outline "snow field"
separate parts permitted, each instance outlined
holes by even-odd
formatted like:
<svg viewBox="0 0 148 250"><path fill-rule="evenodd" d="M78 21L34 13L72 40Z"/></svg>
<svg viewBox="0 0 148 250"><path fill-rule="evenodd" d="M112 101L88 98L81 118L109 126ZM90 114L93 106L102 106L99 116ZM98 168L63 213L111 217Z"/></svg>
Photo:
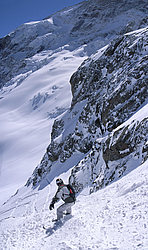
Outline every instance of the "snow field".
<svg viewBox="0 0 148 250"><path fill-rule="evenodd" d="M50 136L54 120L69 108L71 103L71 92L69 80L73 72L75 71L85 58L83 51L83 47L71 52L67 49L59 50L50 56L50 51L44 52L44 57L48 57L49 63L44 62L41 54L36 55L32 59L37 65L41 60L42 66L39 70L31 73L28 77L23 80L19 86L13 85L4 88L0 93L1 97L0 102L0 122L1 126L0 135L0 205L8 199L11 195L15 193L18 188L25 184L35 168L39 163L46 150L47 146L50 142Z"/></svg>
<svg viewBox="0 0 148 250"><path fill-rule="evenodd" d="M148 249L148 167L148 160L145 163L118 181L99 191L90 195L87 194L87 188L77 197L77 202L73 207L72 218L66 221L61 225L57 226L54 231L50 230L53 226L52 218L56 218L56 209L60 204L60 202L55 205L55 210L50 211L48 207L53 196L56 190L55 180L43 190L39 191L35 190L34 191L25 189L20 190L17 195L12 197L7 204L3 205L0 211L1 234L0 235L1 249L21 250L23 249L27 250L31 249L58 250L78 249L85 250L95 249L104 250L126 250L135 250L139 249L146 250ZM47 228L47 230L42 229L44 224ZM65 174L65 181L66 179L66 172Z"/></svg>

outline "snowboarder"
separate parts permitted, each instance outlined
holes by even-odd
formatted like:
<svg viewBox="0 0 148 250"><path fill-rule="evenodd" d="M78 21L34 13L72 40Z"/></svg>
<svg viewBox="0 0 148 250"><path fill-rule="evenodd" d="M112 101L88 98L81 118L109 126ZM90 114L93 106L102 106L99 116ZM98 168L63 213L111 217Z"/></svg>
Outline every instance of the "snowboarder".
<svg viewBox="0 0 148 250"><path fill-rule="evenodd" d="M64 202L64 204L57 208L57 219L53 220L56 221L58 221L63 218L63 216L64 210L66 215L71 214L71 208L75 203L75 192L72 186L68 184L69 185L64 184L63 180L59 178L59 179L56 180L56 183L58 187L58 189L54 197L53 198L51 203L49 207L50 210L54 209L54 204L60 200L61 198Z"/></svg>

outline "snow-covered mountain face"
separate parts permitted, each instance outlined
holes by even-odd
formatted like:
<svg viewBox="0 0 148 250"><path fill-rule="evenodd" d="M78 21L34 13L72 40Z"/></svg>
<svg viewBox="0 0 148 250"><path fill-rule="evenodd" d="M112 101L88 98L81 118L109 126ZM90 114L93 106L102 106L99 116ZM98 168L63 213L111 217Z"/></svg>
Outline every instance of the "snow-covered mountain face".
<svg viewBox="0 0 148 250"><path fill-rule="evenodd" d="M147 22L147 1L99 1L93 0L85 1L79 4L65 9L41 21L24 24L11 33L7 36L0 40L0 84L1 88L0 95L0 121L1 125L0 138L0 154L1 168L0 181L1 193L13 192L28 179L34 168L39 162L43 155L47 146L50 142L50 134L53 140L47 150L48 154L42 159L46 166L39 165L36 176L33 180L35 184L45 176L51 168L50 161L59 166L57 172L62 173L63 169L68 169L76 165L93 146L95 141L101 136L111 131L131 116L139 108L146 98L144 75L137 81L137 89L142 83L142 88L139 93L133 95L138 99L138 104L132 105L129 100L125 113L118 105L117 109L112 107L112 101L118 103L118 97L116 101L116 95L119 91L115 91L113 98L108 96L115 90L114 85L109 89L110 81L115 82L117 89L122 77L125 82L139 78L138 74L134 79L130 74L124 76L125 71L130 69L130 63L134 64L137 58L128 57L128 52L124 53L122 46L126 47L126 38L133 48L130 53L138 53L134 46L134 35L122 36L127 32L145 27ZM89 113L87 110L91 109L94 117L90 119L90 123L86 130L91 139L88 143L89 137L82 135L77 121L81 119L81 111ZM54 121L58 116L63 114L71 105L72 99L72 112L71 110L64 114L64 118L55 121L52 131L52 126ZM70 90L69 80L71 76L88 56L90 57L71 78L71 88ZM127 92L122 98L122 105L129 96L132 100L132 89L130 94ZM87 94L91 96L94 89L95 91L94 99L90 98L87 105ZM105 47L113 38L116 39L109 48ZM67 143L59 145L59 141L63 142L63 138L69 138ZM100 70L97 60L102 53L102 58L100 61L101 68ZM105 98L109 103L103 101L104 91L109 93ZM95 101L95 97L99 105L95 107L91 102ZM62 165L68 157L69 161L67 165ZM143 61L142 62L143 71L147 71ZM94 66L96 71L93 75L91 81L91 71L94 71ZM112 111L118 113L115 119L113 115ZM140 41L138 46L145 46L137 36ZM77 138L71 137L71 133L79 137ZM114 49L118 50L114 58ZM124 69L119 71L118 69L122 67L123 62ZM94 58L90 56L96 53L99 51ZM77 150L77 154L76 158L73 153ZM7 190L2 188L7 184ZM73 131L76 129L80 130L76 133ZM50 179L55 178L53 173ZM120 53L120 49L122 51L123 59ZM133 69L136 75L137 69ZM65 131L63 136L63 125ZM60 167L58 159L63 168ZM126 88L126 83L122 89ZM75 144L75 140L80 142ZM16 177L15 172L19 175ZM101 84L100 77L103 82ZM114 69L117 65L117 70ZM75 159L71 158L72 155ZM100 86L99 90L98 82Z"/></svg>
<svg viewBox="0 0 148 250"><path fill-rule="evenodd" d="M53 15L42 21L31 23L27 23L21 26L13 32L0 40L0 87L14 84L18 84L32 72L38 70L43 64L47 64L50 59L50 55L56 50L64 46L70 50L73 50L85 44L85 51L90 55L100 48L107 44L113 38L118 35L144 26L147 21L146 17L147 11L147 1L131 0L130 1L124 0L117 1L113 0L112 1L106 0L91 0L89 1L85 1L73 7L67 8L64 10ZM37 55L42 55L41 59L32 56ZM48 53L45 57L45 52L43 52L48 50Z"/></svg>
<svg viewBox="0 0 148 250"><path fill-rule="evenodd" d="M148 241L147 185L148 181L148 121L147 64L148 54L147 1L138 1L90 0L58 12L42 21L25 24L4 38L0 40L0 70L1 74L0 91L0 203L6 201L0 208L0 229L1 249L97 249L101 250L110 249L130 250L147 249ZM66 182L70 181L74 186L78 194L77 201L73 209L73 217L60 227L53 227L51 220L57 215L53 212L49 213L49 205L56 190L55 179L59 176ZM43 230L43 224L49 226L48 230Z"/></svg>
<svg viewBox="0 0 148 250"><path fill-rule="evenodd" d="M35 167L40 161L50 140L50 134L53 139L60 134L60 126L62 131L62 122L56 121L52 133L52 126L55 119L70 107L72 98L71 91L72 89L73 97L72 109L79 109L79 113L71 123L66 127L67 133L74 129L77 119L86 103L79 103L80 99L86 100L82 91L77 90L82 97L79 98L75 90L77 83L74 83L76 74L71 79L71 90L70 88L69 81L71 76L85 59L95 53L101 48L106 45L114 38L124 34L129 31L145 27L147 20L146 16L147 12L147 1L94 1L85 1L79 4L65 9L41 21L24 24L11 33L7 36L0 40L0 121L1 125L0 136L0 200L5 193L4 200L11 194L28 179ZM75 160L69 158L69 162L65 169L73 168L83 157L79 150ZM51 159L57 159L55 151ZM91 138L89 148L91 149L92 143ZM105 115L106 110L103 114L104 119L107 119ZM67 120L71 119L67 113ZM87 148L82 150L87 153ZM58 132L56 129L57 125L59 128ZM96 126L98 134L99 129ZM59 173L63 171L62 167ZM85 85L82 87L87 89ZM71 144L72 137L69 143Z"/></svg>
<svg viewBox="0 0 148 250"><path fill-rule="evenodd" d="M56 117L65 112L70 105L72 96L69 81L71 76L86 57L83 51L83 47L73 51L69 51L66 46L55 51L48 50L34 55L30 60L30 66L27 66L27 73L22 72L7 82L0 92L0 122L1 126L0 133L0 203L2 203L12 195L18 188L24 184L32 173L35 167L40 161L50 140L50 136L53 123ZM19 65L16 59L14 67ZM10 73L14 73L16 71L13 69Z"/></svg>
<svg viewBox="0 0 148 250"><path fill-rule="evenodd" d="M144 162L147 158L147 139L148 134L147 125L147 100L148 96L147 87L147 54L148 48L147 44L148 32L148 28L144 28L121 36L114 40L107 46L101 49L94 55L82 63L78 70L73 75L70 79L73 96L71 108L59 119L54 122L51 137L51 144L48 146L47 151L40 164L35 170L32 177L28 180L27 186L31 183L35 186L41 181L41 187L44 185L42 180L46 175L51 181L53 173L53 169L57 169L57 173L63 169L74 166L71 173L70 180L78 191L82 191L83 187L90 186L91 191L98 189L106 185L132 170ZM71 163L70 159L73 159Z"/></svg>

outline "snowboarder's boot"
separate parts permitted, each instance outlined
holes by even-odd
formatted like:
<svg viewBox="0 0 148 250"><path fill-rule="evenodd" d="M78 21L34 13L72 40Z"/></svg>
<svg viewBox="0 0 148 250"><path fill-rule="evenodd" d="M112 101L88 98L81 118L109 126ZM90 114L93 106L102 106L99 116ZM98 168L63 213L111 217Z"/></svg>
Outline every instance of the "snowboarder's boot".
<svg viewBox="0 0 148 250"><path fill-rule="evenodd" d="M63 218L59 219L55 218L57 219L52 219L52 222L59 223L61 223L61 219Z"/></svg>

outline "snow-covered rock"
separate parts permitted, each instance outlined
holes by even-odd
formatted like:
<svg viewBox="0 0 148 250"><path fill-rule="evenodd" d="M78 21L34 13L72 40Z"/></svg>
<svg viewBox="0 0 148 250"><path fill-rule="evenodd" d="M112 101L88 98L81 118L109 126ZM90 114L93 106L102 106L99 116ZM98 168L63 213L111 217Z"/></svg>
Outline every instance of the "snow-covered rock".
<svg viewBox="0 0 148 250"><path fill-rule="evenodd" d="M77 71L73 75L70 80L73 96L71 108L59 119L55 121L51 136L51 144L48 146L47 151L40 164L35 170L32 177L28 180L27 185L31 183L35 186L48 174L50 180L50 170L58 167L58 163L63 170L68 164L67 160L73 156L73 164L74 168L70 180L80 192L86 185L92 185L95 180L101 175L101 184L98 180L98 188L111 182L117 179L127 172L136 167L147 159L147 150L145 149L147 140L147 113L143 111L142 107L146 108L148 95L147 90L147 53L148 49L147 44L148 28L145 28L120 36L88 59L84 61ZM144 112L143 120L139 122L127 125L121 129L120 126L140 109L140 113ZM78 164L77 153L81 154L81 160ZM130 159L133 158L133 163Z"/></svg>
<svg viewBox="0 0 148 250"><path fill-rule="evenodd" d="M106 136L97 140L96 141L88 155L82 160L73 168L70 180L76 188L78 192L82 191L86 187L91 187L90 192L98 190L114 181L116 181L124 175L126 175L131 171L136 168L142 163L146 161L148 157L148 148L147 144L148 138L148 119L147 115L148 105L146 106L130 118L130 119Z"/></svg>

